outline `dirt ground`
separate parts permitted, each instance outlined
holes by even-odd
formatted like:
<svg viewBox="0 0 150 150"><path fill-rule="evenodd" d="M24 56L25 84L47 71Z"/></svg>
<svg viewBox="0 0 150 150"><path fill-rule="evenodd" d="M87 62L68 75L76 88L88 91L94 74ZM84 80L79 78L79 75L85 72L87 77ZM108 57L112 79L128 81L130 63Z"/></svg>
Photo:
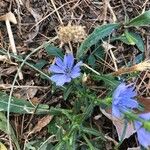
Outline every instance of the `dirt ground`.
<svg viewBox="0 0 150 150"><path fill-rule="evenodd" d="M24 56L30 53L36 48L46 42L54 39L53 44L58 47L61 47L66 50L70 48L74 51L79 47L80 43L63 43L58 37L58 31L61 26L65 26L69 24L74 25L79 25L83 26L88 36L97 26L108 23L120 22L122 23L135 17L142 13L144 11L150 9L150 0L78 0L0 0L0 16L4 15L11 11L15 16L17 20L17 24L11 24L13 34L17 51L17 56ZM20 97L27 99L29 96L32 101L38 102L45 103L49 105L55 105L59 103L63 103L65 105L62 101L62 97L57 94L52 96L49 94L49 90L51 87L47 81L41 79L37 72L33 70L27 66L24 66L21 71L23 75L23 80L17 80L17 84L27 86L28 88L14 88L13 96ZM25 135L30 129L39 119L37 116L32 117L27 115L11 115L11 122L17 133L17 136L20 137L20 141L24 141ZM9 93L10 91L10 85L11 85L17 70L17 66L12 63L0 63L0 89ZM116 49L114 53L118 60L127 59L133 60L135 56L139 54L139 51L133 46L128 46L118 42L115 42L114 45ZM143 71L139 76L136 81L139 95L143 96L150 97L150 71ZM141 28L137 28L136 32L141 34L144 40L145 48L145 60L150 58L150 27L143 27ZM0 21L0 48L6 49L9 53L11 51L6 25L4 21ZM42 71L47 72L49 71L47 69L52 61L42 48L38 53L32 55L29 61L36 62L41 59L47 60L50 64L46 64ZM134 137L131 137L131 140L125 140L122 145L121 150L128 149L126 148L137 144L136 143ZM7 135L2 132L0 135L0 140L2 139L8 145L8 139ZM37 135L39 139L47 135L46 128ZM21 123L24 122L25 126L21 134L20 132L22 127ZM106 147L111 147L107 149L111 149L112 142L107 143ZM109 68L106 66L104 73L108 72ZM121 51L125 55L119 56ZM29 88L30 86L35 86L38 88ZM14 63L19 63L13 59ZM109 119L104 121L108 121L107 126L109 123ZM107 131L112 131L112 129L109 130L105 129ZM123 31L120 29L120 34ZM107 62L111 64L113 62ZM34 137L28 137L32 139ZM36 133L34 136L37 137ZM134 52L132 51L134 48ZM24 117L24 121L22 120Z"/></svg>

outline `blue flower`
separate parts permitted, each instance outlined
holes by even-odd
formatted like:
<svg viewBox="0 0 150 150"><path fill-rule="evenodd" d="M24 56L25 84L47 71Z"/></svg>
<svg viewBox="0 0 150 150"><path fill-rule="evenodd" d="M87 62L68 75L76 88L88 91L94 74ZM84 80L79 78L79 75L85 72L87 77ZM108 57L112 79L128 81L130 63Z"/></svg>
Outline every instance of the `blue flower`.
<svg viewBox="0 0 150 150"><path fill-rule="evenodd" d="M138 121L134 121L134 123L137 133L139 143L146 148L148 148L149 145L150 147L150 132L144 128L142 123ZM147 121L150 121L150 113L146 113L144 114L140 114L139 117Z"/></svg>
<svg viewBox="0 0 150 150"><path fill-rule="evenodd" d="M134 98L137 94L135 90L134 91L134 86L130 84L128 85L124 84L126 83L121 83L116 89L113 94L112 107L112 115L118 118L121 118L123 114L123 112L127 112L129 110L134 108L138 108L138 103L135 99L134 101Z"/></svg>
<svg viewBox="0 0 150 150"><path fill-rule="evenodd" d="M79 62L75 65L74 64L74 58L72 53L69 53L64 56L64 60L63 61L58 57L56 58L55 63L56 64L51 65L49 69L50 73L51 72L55 74L50 78L53 82L55 82L57 86L62 86L66 83L72 81L70 80L76 78L80 76L80 71L81 71L80 67L82 63L81 61Z"/></svg>

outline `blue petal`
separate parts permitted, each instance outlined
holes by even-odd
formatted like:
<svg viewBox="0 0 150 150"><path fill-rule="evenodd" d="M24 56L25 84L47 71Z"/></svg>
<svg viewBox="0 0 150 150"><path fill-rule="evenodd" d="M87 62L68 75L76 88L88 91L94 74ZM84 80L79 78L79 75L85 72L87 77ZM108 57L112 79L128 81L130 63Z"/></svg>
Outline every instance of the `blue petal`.
<svg viewBox="0 0 150 150"><path fill-rule="evenodd" d="M134 124L137 131L138 140L140 144L146 148L148 148L149 145L150 147L150 132L146 130L146 129L142 127L142 123L138 121L135 121ZM142 114L138 116L141 117L141 118L146 120L150 120L150 113L144 113L146 114Z"/></svg>
<svg viewBox="0 0 150 150"><path fill-rule="evenodd" d="M128 90L126 91L128 94L129 95L132 97L134 97L138 94L137 93L134 89L134 87L130 87L126 89Z"/></svg>
<svg viewBox="0 0 150 150"><path fill-rule="evenodd" d="M64 63L65 67L70 68L68 69L72 69L74 62L74 58L72 53L68 53L70 54L66 54L64 57Z"/></svg>
<svg viewBox="0 0 150 150"><path fill-rule="evenodd" d="M55 61L55 62L60 68L64 70L65 68L63 61L58 57L57 57Z"/></svg>
<svg viewBox="0 0 150 150"><path fill-rule="evenodd" d="M74 78L78 78L76 77L80 76L80 70L81 72L80 66L82 63L83 62L78 62L73 68L71 72L71 77Z"/></svg>
<svg viewBox="0 0 150 150"><path fill-rule="evenodd" d="M120 97L116 98L114 98L113 101L113 105L117 105L121 103L122 98Z"/></svg>
<svg viewBox="0 0 150 150"><path fill-rule="evenodd" d="M57 86L63 86L66 82L70 82L71 80L71 78L66 76L67 75L57 74L55 75L53 75L50 79L55 82Z"/></svg>
<svg viewBox="0 0 150 150"><path fill-rule="evenodd" d="M75 68L81 67L80 66L84 63L81 61L77 63L74 67Z"/></svg>
<svg viewBox="0 0 150 150"><path fill-rule="evenodd" d="M143 113L145 114L141 114L138 116L146 120L150 120L150 113Z"/></svg>
<svg viewBox="0 0 150 150"><path fill-rule="evenodd" d="M145 130L142 126L142 123L137 121L134 122L135 126L135 127L137 131L138 140L140 144L141 145L145 147L145 148L149 148L147 147L150 146L150 132Z"/></svg>
<svg viewBox="0 0 150 150"><path fill-rule="evenodd" d="M146 131L144 128L141 128L141 130L140 128L138 132L137 130L138 139L139 143L145 147L145 148L149 148L147 147L150 146L150 132Z"/></svg>
<svg viewBox="0 0 150 150"><path fill-rule="evenodd" d="M131 109L135 108L138 108L139 105L137 101L130 98L128 99L127 99L121 103L123 104L123 105L129 108L133 108Z"/></svg>
<svg viewBox="0 0 150 150"><path fill-rule="evenodd" d="M116 106L112 106L112 115L118 118L120 118L122 115L118 107Z"/></svg>
<svg viewBox="0 0 150 150"><path fill-rule="evenodd" d="M55 65L51 65L49 68L49 71L55 73L64 73L64 70L61 70L63 69Z"/></svg>
<svg viewBox="0 0 150 150"><path fill-rule="evenodd" d="M80 72L76 72L78 73L73 73L71 74L71 78L76 78L80 76Z"/></svg>
<svg viewBox="0 0 150 150"><path fill-rule="evenodd" d="M126 87L125 83L121 83L116 89L113 94L113 99L117 99L120 95L122 93L126 90L127 87Z"/></svg>

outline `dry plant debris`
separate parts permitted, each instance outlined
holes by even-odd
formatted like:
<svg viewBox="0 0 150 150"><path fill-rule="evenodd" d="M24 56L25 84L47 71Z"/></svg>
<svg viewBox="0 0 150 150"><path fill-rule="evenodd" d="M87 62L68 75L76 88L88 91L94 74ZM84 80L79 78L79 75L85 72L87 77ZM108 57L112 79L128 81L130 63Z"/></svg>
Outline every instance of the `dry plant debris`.
<svg viewBox="0 0 150 150"><path fill-rule="evenodd" d="M77 25L66 25L68 26L63 26L59 27L58 36L61 42L66 43L71 42L71 41L76 43L81 42L86 38L86 33L84 27L85 29L85 27Z"/></svg>
<svg viewBox="0 0 150 150"><path fill-rule="evenodd" d="M55 39L53 43L56 47L62 47L64 52L73 49L73 52L76 52L80 45L93 30L98 26L103 24L128 21L146 10L149 10L150 6L149 0L98 0L56 0L58 1L50 0L0 0L0 49L8 50L7 55L2 55L0 52L0 90L9 94L12 87L13 80L19 67L20 63L9 55L11 48L15 55L24 59L27 55L39 46L51 39ZM105 74L109 73L115 76L121 75L126 76L129 72L129 77L131 80L136 78L136 88L140 97L139 100L145 106L145 112L149 112L150 82L149 60L150 58L150 27L141 27L143 28L130 29L140 34L141 34L145 47L144 55L145 61L138 64L135 63L136 58L140 53L136 46L129 46L118 41L112 43L111 45L109 40L102 43L105 50L105 56L99 60L94 61L99 67L95 68ZM62 92L55 90L52 84L32 68L25 64L22 68L21 72L23 76L23 80L16 80L13 92L13 96L24 98L31 103L40 104L46 104L52 107L70 108L75 104L72 100L76 99L75 92L69 100L64 101ZM54 121L55 117L44 115L42 117L34 114L32 116L23 114L23 115L11 113L10 121L16 132L21 146L24 145L25 141L33 141L38 137L39 140L46 138L50 135L47 130L47 126ZM103 131L108 141L107 144L104 144L106 149L108 143L110 149L113 149L114 144L118 144L118 139L115 133L110 126L113 122L118 130L119 135L121 135L122 130L120 130L121 125L123 125L122 120L118 123L118 119L115 123L112 118L108 117L112 121L111 123L102 115L97 125L100 132ZM42 47L38 52L33 54L28 61L40 66L39 59L44 65L40 69L45 73L49 73L47 70L54 57L49 57ZM83 75L83 84L94 92L98 92L98 97L102 97L106 95L108 89L102 86L100 82L96 82L91 79L89 74ZM7 134L0 132L0 138L3 144L9 147L10 143ZM67 126L68 121L67 119L62 123L58 118L57 122L62 124L56 128L65 132L65 128L63 128L63 124ZM129 147L130 139L123 143L121 148L124 150ZM131 73L140 71L137 77L134 78L130 78ZM14 18L13 24L10 25L10 22L7 15L14 15L10 19ZM92 123L92 115L88 121L90 126L95 127ZM126 137L133 133L133 129L129 128L129 134L126 134ZM136 147L131 149L139 149L136 142L134 142L135 146ZM26 138L24 135L31 132L31 135ZM79 141L80 147L86 143ZM92 55L93 51L89 50L88 55ZM119 29L119 34L122 34L123 29ZM94 115L101 112L94 110ZM92 135L89 140L95 140ZM128 62L131 62L131 67L128 66ZM51 143L56 143L55 138ZM114 37L117 33L113 32ZM5 24L2 20L6 22L7 28ZM98 143L98 145L103 145L102 143ZM79 111L83 112L84 108ZM45 65L43 60L46 60ZM34 84L31 83L32 80Z"/></svg>

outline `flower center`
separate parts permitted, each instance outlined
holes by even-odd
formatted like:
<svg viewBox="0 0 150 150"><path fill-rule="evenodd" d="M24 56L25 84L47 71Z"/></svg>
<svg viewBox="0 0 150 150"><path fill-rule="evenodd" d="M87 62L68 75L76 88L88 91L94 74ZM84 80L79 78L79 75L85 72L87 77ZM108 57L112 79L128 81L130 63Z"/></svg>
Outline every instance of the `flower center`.
<svg viewBox="0 0 150 150"><path fill-rule="evenodd" d="M71 72L71 69L70 68L66 68L65 70L65 74L68 76L70 76Z"/></svg>

